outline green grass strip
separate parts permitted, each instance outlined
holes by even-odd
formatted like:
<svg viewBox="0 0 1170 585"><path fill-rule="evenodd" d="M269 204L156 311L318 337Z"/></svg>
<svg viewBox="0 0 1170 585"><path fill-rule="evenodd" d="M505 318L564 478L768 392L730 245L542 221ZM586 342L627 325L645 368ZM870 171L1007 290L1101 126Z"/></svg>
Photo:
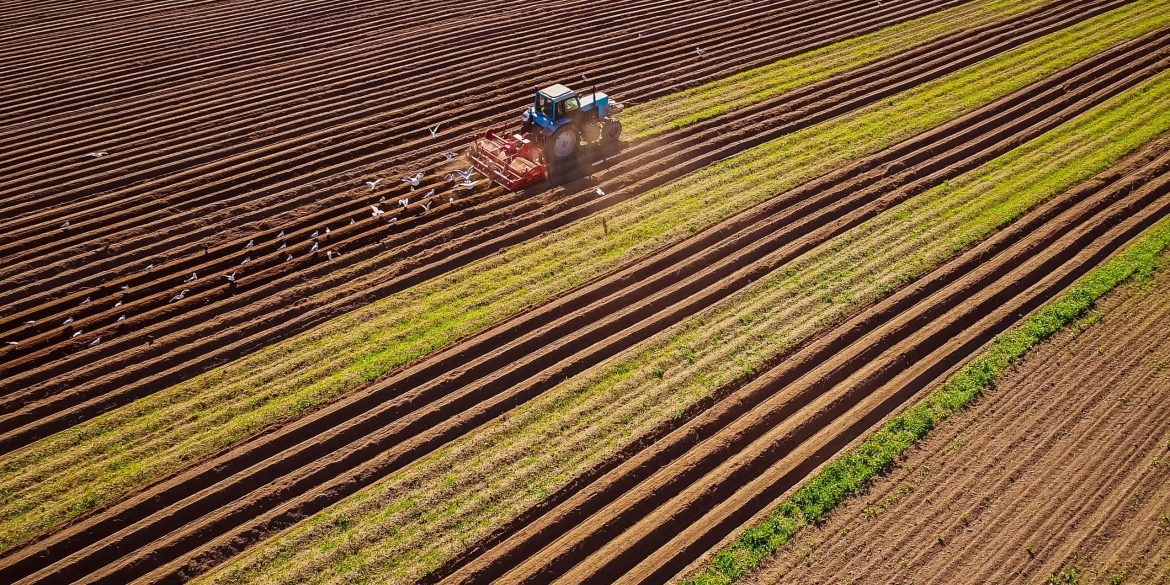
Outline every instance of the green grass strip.
<svg viewBox="0 0 1170 585"><path fill-rule="evenodd" d="M696 87L627 108L622 116L625 137L634 140L688 126L780 95L793 89L899 54L957 32L987 25L1051 2L1047 0L979 0L944 10L730 76L709 82Z"/></svg>
<svg viewBox="0 0 1170 585"><path fill-rule="evenodd" d="M859 312L903 282L909 282L1057 194L1090 177L1148 141L1170 131L1170 111L1160 105L1170 102L1170 72L1161 73L1001 156L902 203L796 259L721 302L596 367L557 386L508 413L506 420L492 422L454 441L439 452L404 469L324 511L202 580L208 583L328 583L353 571L379 583L413 582L522 512L536 506L582 471L589 469L729 381L752 375L784 351L836 320Z"/></svg>
<svg viewBox="0 0 1170 585"><path fill-rule="evenodd" d="M988 350L946 381L923 401L891 419L882 430L875 432L856 448L832 462L773 511L764 522L744 531L730 546L718 553L706 568L685 581L688 585L728 585L755 568L766 558L791 539L802 526L820 521L844 500L865 491L874 477L890 469L898 458L949 416L968 406L1029 350L1084 314L1104 295L1132 277L1147 278L1166 264L1160 256L1170 244L1170 222L1169 218L1159 222L1123 252L1079 280L1058 299L1046 305L1022 324L995 339Z"/></svg>
<svg viewBox="0 0 1170 585"><path fill-rule="evenodd" d="M293 419L410 362L613 269L686 238L698 230L855 159L880 150L961 115L1068 66L1170 22L1170 0L1140 0L867 107L783 137L601 211L610 228L607 236L594 219L576 222L396 294L220 368L111 411L16 452L0 455L0 550L43 533L103 503L116 501L127 493L273 425ZM357 275L370 267L361 265L352 268Z"/></svg>

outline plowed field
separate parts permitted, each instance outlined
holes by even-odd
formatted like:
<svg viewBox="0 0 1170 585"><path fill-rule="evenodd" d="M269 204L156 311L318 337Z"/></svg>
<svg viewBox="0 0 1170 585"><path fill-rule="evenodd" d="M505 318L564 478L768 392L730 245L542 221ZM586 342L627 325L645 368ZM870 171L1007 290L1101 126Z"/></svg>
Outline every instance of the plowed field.
<svg viewBox="0 0 1170 585"><path fill-rule="evenodd" d="M323 1L168 2L150 6L112 0L69 4L25 3L5 9L0 72L0 339L15 343L0 349L0 500L4 507L0 581L110 583L340 579L354 562L379 580L473 582L664 582L684 574L817 466L1170 213L1170 41L1165 0L1019 1L1016 8L963 26L962 1L696 2L673 0L567 5L553 15L521 3ZM564 423L558 436L583 459L514 473L515 490L489 481L471 490L497 499L536 493L488 513L439 499L450 524L407 512L388 523L419 532L382 556L404 565L399 574L351 557L386 544L388 536L352 515L365 544L342 548L310 528L328 516L346 534L354 501L415 472L417 489L441 495L479 481L425 476L427 463L475 449L463 447L574 383L641 368L666 385L690 382L639 357L725 315L746 327L775 300L760 288L807 265L828 266L842 242L856 242L875 262L840 267L870 275L843 303L792 300L791 339L760 345L737 375L709 379L705 397L674 396L673 416L649 415L616 398L573 435ZM626 243L607 260L549 271L548 282L517 281L514 304L387 366L356 368L372 356L335 339L303 353L290 341L425 286L469 286L464 270L523 270L522 246L570 241L607 214ZM619 149L595 153L575 171L515 194L488 185L457 191L441 175L466 163L441 162L483 127L512 121L534 86L556 81L596 86L630 106L633 130ZM826 65L789 88L747 89L777 61L835 48L857 61ZM839 44L895 24L926 23L898 50ZM332 389L292 400L268 385L287 375L291 386ZM182 402L210 387L242 405L219 415L211 398ZM274 347L296 365L233 361ZM857 137L857 151L821 148L816 135ZM791 139L796 169L759 179L784 157L783 140ZM739 198L671 200L666 193L718 192L739 191ZM553 479L547 491L525 489L523 475L541 470ZM695 222L650 229L690 204ZM155 396L189 410L155 418ZM703 102L725 77L729 106ZM994 173L1014 160L1031 184ZM417 170L427 175L416 192L397 179ZM729 350L697 359L697 366L741 357ZM604 438L609 419L641 424ZM499 470L527 459L517 453L491 463ZM718 339L773 335L750 328ZM972 195L947 200L953 181ZM1025 194L1000 201L995 188ZM945 103L962 86L961 106Z"/></svg>
<svg viewBox="0 0 1170 585"><path fill-rule="evenodd" d="M1162 334L1170 325L1170 276L1162 275L1120 290L1100 303L1091 326L1075 327L1034 351L976 407L942 427L864 497L838 510L831 520L785 550L746 583L903 582L1039 582L1073 572L1080 583L1165 583L1170 577L1170 471L1164 463L1170 455L1170 417L1166 417L1165 394L1170 387L1170 338Z"/></svg>

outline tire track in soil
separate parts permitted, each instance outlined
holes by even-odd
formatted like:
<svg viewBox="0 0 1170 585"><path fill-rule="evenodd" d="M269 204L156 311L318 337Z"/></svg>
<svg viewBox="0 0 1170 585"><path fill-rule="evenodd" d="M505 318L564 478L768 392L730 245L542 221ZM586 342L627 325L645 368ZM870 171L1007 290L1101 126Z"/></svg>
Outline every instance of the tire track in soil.
<svg viewBox="0 0 1170 585"><path fill-rule="evenodd" d="M1076 337L1064 332L1031 353L969 412L939 429L886 478L880 480L865 498L847 503L816 531L818 547L811 551L786 548L746 582L773 583L782 577L796 582L840 578L853 571L880 581L936 578L942 574L965 574L978 581L1043 579L1074 564L1102 568L1102 574L1125 568L1128 580L1155 582L1155 573L1170 555L1170 531L1160 525L1158 515L1170 501L1166 470L1149 462L1166 450L1162 444L1170 428L1156 395L1166 383L1165 374L1151 362L1170 354L1163 332L1170 324L1170 296L1166 295L1167 275L1160 274L1152 290L1119 290L1098 303L1102 322ZM857 523L865 505L886 500L903 484L914 487L869 521ZM842 550L864 564L852 566L837 559ZM927 465L931 474L912 475ZM965 555L976 548L982 552L977 558ZM944 546L934 541L936 534L944 537ZM962 447L951 448L961 436ZM847 527L848 538L837 535ZM807 566L802 558L816 559Z"/></svg>
<svg viewBox="0 0 1170 585"><path fill-rule="evenodd" d="M404 400L373 413L362 413L362 407L369 404L382 403L394 396L393 390L383 387L379 396L368 390L352 400L348 399L320 413L282 429L273 436L264 437L253 443L242 446L244 450L271 452L282 447L275 445L282 440L287 445L297 438L315 437L295 449L286 449L282 456L285 468L294 460L305 461L315 452L332 458L334 462L320 468L301 473L299 477L293 474L271 486L266 486L263 494L256 494L256 488L267 480L259 477L272 478L274 469L271 465L281 465L280 460L251 468L233 489L251 495L245 503L237 503L232 510L220 509L226 501L231 499L225 491L212 488L181 503L177 509L159 512L137 526L126 529L107 540L93 545L87 550L77 554L73 560L82 564L93 561L95 555L114 559L128 548L153 542L158 535L151 531L166 530L167 523L178 517L188 518L201 517L205 520L198 528L193 526L150 550L145 560L140 558L124 561L121 565L94 575L94 579L124 580L132 575L141 574L143 566L158 562L160 558L195 541L206 538L215 530L207 525L221 524L221 528L230 526L239 522L241 515L255 514L282 496L286 499L326 480L329 474L336 474L337 468L360 463L390 446L399 445L392 450L391 461L373 461L382 468L371 474L369 461L353 473L361 478L356 482L349 478L318 486L312 493L307 502L294 500L263 520L259 527L248 526L245 539L252 538L266 530L270 532L322 507L342 496L388 472L388 467L396 468L427 449L457 433L450 431L445 435L426 430L426 425L450 416L433 408L419 416L407 418L401 423L383 427L391 430L376 433L378 425L394 421L393 417L402 413L401 406L433 403L442 396L405 396ZM891 149L893 153L885 153L889 158L874 157L861 163L858 168L865 169L874 167L882 162L896 161L900 156L913 164L918 157L921 169L910 166L912 170L901 173L904 182L908 181L908 177L922 171L930 171L932 164L945 169L948 164L964 168L962 162L969 166L977 163L973 161L955 161L956 152L970 154L972 147L954 149L932 159L923 153L938 145L937 135L942 134L955 147L962 145L973 135L978 135L989 128L983 128L978 132L972 130L965 134L961 131L970 125L970 119L979 120L989 117L986 112L977 112L965 120L950 125L949 132L936 131L935 141L924 138L913 142L917 148ZM169 486L159 486L130 500L135 501L157 503L162 494L190 494L191 490L223 476L227 472L238 469L254 460L244 461L237 458L234 464L230 458L209 462L185 476L168 482ZM1075 94L1066 94L1067 98L1054 100L1043 92L1030 88L1019 93L1031 97L1033 101L1015 100L1015 109L1009 109L1017 117L1024 113L1030 113L1033 119L1031 123L1017 121L1017 131L1026 130L1036 121L1043 118L1044 113L1038 113L1032 104L1047 102L1059 112L1059 104L1067 105L1074 102ZM66 530L71 536L55 535L38 545L36 549L59 547L64 550L101 536L101 527L92 517L80 525ZM490 403L480 403L471 410L472 417L465 417L463 429L454 429L459 432L478 424L476 416L495 416L500 408L504 408L522 397L504 395L505 400L500 400L499 396L492 398ZM844 181L837 192L853 189L868 182L873 183L882 177L884 170L872 171L869 178L854 179L857 171L839 173L838 181ZM117 524L123 525L134 518L134 503L128 503L103 516L107 521L112 517L118 517ZM1102 63L1096 63L1096 67L1083 67L1078 70L1085 77L1100 77L1101 71L1117 70L1117 63L1104 58ZM492 374L486 383L490 389L491 385L506 385L512 382L506 376L517 376L517 372L498 374L493 373L486 367L478 375ZM1134 63L1133 50L1141 48L1143 43L1133 43L1110 54L1113 58ZM232 548L242 546L241 541L236 540L230 545L225 545L224 541L232 536L223 536L212 549L217 558L224 554L224 547ZM569 346L562 354L575 350L573 343L585 348L592 341L579 336L569 341ZM396 428L413 433L423 433L419 439L404 444L400 442L403 437ZM1067 78L1058 76L1056 80L1049 78L1047 87L1050 92L1064 92L1059 84ZM457 397L465 403L473 405L483 399L474 395L468 398L465 391L463 397ZM344 422L343 429L335 429L322 434L330 421L329 416L334 424ZM685 297L686 286L677 286L671 293ZM944 171L931 178L937 183L949 175ZM404 374L408 376L425 369L425 363ZM996 144L996 140L984 137L983 148ZM360 439L336 454L340 446L356 438ZM864 218L864 214L854 214L850 219L858 223ZM507 333L512 328L499 328L488 334ZM149 575L152 581L165 577L166 573ZM24 555L22 560L28 565L36 561L28 561L33 555ZM1095 97L1098 101L1112 93L1104 92ZM60 550L44 556L58 558ZM690 313L685 310L679 311L678 319ZM37 574L37 578L45 578L51 572ZM993 112L997 111L997 104L986 109ZM447 404L459 406L459 402L447 400ZM209 562L206 557L195 561L199 563ZM1120 91L1121 85L1113 87L1110 91ZM558 358L554 355L545 361L552 362ZM988 123L983 125L994 129L996 124ZM202 512L195 512L204 506L211 506ZM205 514L216 509L221 510L209 516ZM174 571L175 567L165 567L163 571ZM68 573L55 573L56 577L64 577ZM1164 69L1165 63L1150 70ZM467 371L473 370L479 366L472 364ZM835 218L829 217L822 220L827 223ZM530 338L521 342L536 343ZM511 349L519 347L523 350L523 345L513 345ZM891 181L887 181L883 186L888 188ZM1012 116L1000 116L1010 121ZM177 517L179 508L185 510ZM1124 76L1125 72L1118 72L1117 76ZM1081 76L1070 76L1079 81ZM193 565L189 564L183 569L190 569ZM1006 103L1014 103L1009 98ZM1155 52L1146 47L1149 53ZM766 233L765 229L756 230Z"/></svg>
<svg viewBox="0 0 1170 585"><path fill-rule="evenodd" d="M248 323L250 330L219 332L225 324L222 318L210 329L208 312L215 317L226 312L192 311L189 303L166 304L171 292L160 290L155 301L164 306L154 316L155 327L139 330L120 340L113 334L113 342L88 350L76 359L52 361L57 349L44 349L6 371L25 370L30 359L39 364L51 363L48 369L21 372L0 384L0 392L11 395L4 399L6 414L0 418L0 427L8 434L0 439L4 445L16 445L57 430L179 379L180 372L161 379L141 381L141 371L158 372L158 367L125 368L125 362L142 363L142 346L150 334L160 339L183 326L196 325L200 328L187 331L184 338L174 337L147 350L170 366L202 352L207 345L238 341L253 332L269 327L272 333L302 330L323 321L325 316L300 317L305 326L296 326L296 315L303 315L305 307L299 306L290 314L289 301L275 279L251 294L252 298L274 295L270 302L255 306L256 312L239 316L236 320ZM560 207L547 206L540 210L544 218L533 212L523 218L536 221L520 232L514 224L501 222L499 216L487 216L480 221L497 225L492 233L479 232L476 239L488 243L476 249L458 241L448 244L447 250L459 252L449 261L458 266L539 233L580 218L636 193L635 189L613 192L646 173L651 178L633 186L642 191L748 147L882 98L912 84L944 74L1008 46L994 32L1020 23L1015 22L987 33L964 60L950 59L940 44L930 47L935 53L932 66L892 61L902 69L903 77L882 78L886 86L861 85L854 94L839 92L856 78L820 84L815 91L799 92L744 113L754 115L747 121L764 120L734 133L726 133L717 119L686 135L694 146L681 152L678 145L665 139L630 149L628 171L622 174L621 157L615 158L614 178L601 181L611 196L602 202L589 191L560 200ZM382 281L376 297L365 287L370 280L350 285L364 292L366 299L380 298L385 290L397 290L448 269L440 261L444 250L432 248L434 241L417 241L401 255L417 257L417 253L427 249L432 254L415 273L408 272L389 288ZM1070 23L1069 16L1060 12L1062 19L1034 30L1013 32L1010 45ZM1071 17L1076 22L1115 5L1097 3ZM882 63L858 73L861 81L890 73ZM211 292L239 307L248 299L230 298L220 286ZM227 360L222 354L220 360L196 360L196 372ZM673 151L674 168L662 162L661 151ZM183 265L180 274L205 271L205 267ZM777 107L798 108L791 115L776 117ZM334 309L333 315L358 306L355 300ZM132 350L122 361L109 358L123 350ZM61 340L68 344L85 343L88 338ZM103 317L113 322L116 311L107 310ZM91 331L89 335L107 335L111 329ZM327 283L315 283L317 290L326 290ZM136 378L140 380L137 388L126 385ZM86 362L98 364L87 369L78 367ZM318 265L318 275L331 267ZM403 240L418 237L408 231ZM49 424L35 422L53 416ZM504 235L502 239L488 240L488 236ZM99 378L117 371L117 377ZM1085 6L1069 6L1071 12ZM647 161L659 159L656 167ZM248 347L257 347L263 342L254 342ZM199 282L190 287L198 292ZM836 102L824 97L836 95ZM745 142L742 136L755 136ZM96 379L99 383L82 386ZM410 263L403 268L415 269ZM219 335L208 340L210 333ZM249 289L243 286L236 293Z"/></svg>

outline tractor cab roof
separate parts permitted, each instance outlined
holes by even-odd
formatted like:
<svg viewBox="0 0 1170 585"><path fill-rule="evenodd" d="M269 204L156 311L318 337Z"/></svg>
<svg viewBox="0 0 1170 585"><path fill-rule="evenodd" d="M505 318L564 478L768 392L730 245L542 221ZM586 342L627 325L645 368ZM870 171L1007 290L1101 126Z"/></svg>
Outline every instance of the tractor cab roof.
<svg viewBox="0 0 1170 585"><path fill-rule="evenodd" d="M571 89L561 84L554 84L540 90L540 93L553 100L559 99L568 95L573 95L574 93Z"/></svg>

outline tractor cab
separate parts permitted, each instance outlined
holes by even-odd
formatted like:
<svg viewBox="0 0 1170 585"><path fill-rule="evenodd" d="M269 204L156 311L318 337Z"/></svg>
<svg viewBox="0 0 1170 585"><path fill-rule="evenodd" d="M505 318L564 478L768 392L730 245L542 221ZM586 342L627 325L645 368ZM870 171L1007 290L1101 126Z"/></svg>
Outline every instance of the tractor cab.
<svg viewBox="0 0 1170 585"><path fill-rule="evenodd" d="M621 123L611 117L621 110L621 105L611 102L607 95L596 91L577 93L562 84L555 84L536 91L534 105L522 113L523 132L538 132L546 145L546 152L552 160L561 160L573 156L580 142L594 142L600 138L615 141L620 137Z"/></svg>

